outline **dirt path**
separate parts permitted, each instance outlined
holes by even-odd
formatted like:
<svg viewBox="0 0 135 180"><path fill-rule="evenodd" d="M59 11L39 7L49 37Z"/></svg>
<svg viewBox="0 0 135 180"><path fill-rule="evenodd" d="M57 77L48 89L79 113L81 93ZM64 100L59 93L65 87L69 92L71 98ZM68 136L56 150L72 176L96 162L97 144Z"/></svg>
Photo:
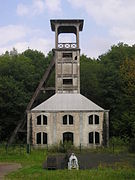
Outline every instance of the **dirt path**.
<svg viewBox="0 0 135 180"><path fill-rule="evenodd" d="M21 164L13 163L0 163L0 180L4 179L4 176L10 172L15 171L20 168L21 168Z"/></svg>

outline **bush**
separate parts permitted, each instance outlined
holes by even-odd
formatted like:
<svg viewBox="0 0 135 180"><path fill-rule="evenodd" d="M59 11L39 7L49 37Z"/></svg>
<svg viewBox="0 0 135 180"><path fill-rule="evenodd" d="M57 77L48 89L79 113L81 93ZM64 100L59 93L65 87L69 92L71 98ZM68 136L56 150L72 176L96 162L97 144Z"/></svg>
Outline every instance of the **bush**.
<svg viewBox="0 0 135 180"><path fill-rule="evenodd" d="M130 140L129 147L129 152L134 153L135 153L135 138L134 138Z"/></svg>
<svg viewBox="0 0 135 180"><path fill-rule="evenodd" d="M73 144L72 146L72 142L68 141L65 141L63 144L62 141L59 142L61 143L52 146L49 148L49 152L58 153L67 153L67 152L75 150L75 148Z"/></svg>

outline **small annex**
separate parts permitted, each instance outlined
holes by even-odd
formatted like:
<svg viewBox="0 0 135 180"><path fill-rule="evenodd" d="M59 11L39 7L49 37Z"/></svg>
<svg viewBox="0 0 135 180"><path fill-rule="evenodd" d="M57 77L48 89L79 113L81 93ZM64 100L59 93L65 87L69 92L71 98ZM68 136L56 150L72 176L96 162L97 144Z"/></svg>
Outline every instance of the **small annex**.
<svg viewBox="0 0 135 180"><path fill-rule="evenodd" d="M82 31L83 27L83 20L77 20L51 20L51 27L54 32L55 30L55 49L53 49L54 54L55 68L55 94L51 97L42 103L30 110L27 114L27 143L36 146L44 146L49 145L59 144L60 142L71 141L73 145L77 147L81 145L83 147L93 147L100 146L104 144L108 145L109 137L109 111L102 108L87 98L80 94L80 60L79 37L79 31ZM59 42L59 37L58 39L60 33L74 33L76 37L76 42L67 43Z"/></svg>

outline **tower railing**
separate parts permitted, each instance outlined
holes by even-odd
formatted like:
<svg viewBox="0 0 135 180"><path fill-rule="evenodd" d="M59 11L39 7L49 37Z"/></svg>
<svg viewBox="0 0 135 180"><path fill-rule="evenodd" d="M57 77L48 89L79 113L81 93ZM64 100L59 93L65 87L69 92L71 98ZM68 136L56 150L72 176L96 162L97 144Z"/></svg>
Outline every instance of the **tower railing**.
<svg viewBox="0 0 135 180"><path fill-rule="evenodd" d="M64 48L69 49L73 49L77 48L77 43L58 43L58 48L62 49L62 48L66 49Z"/></svg>

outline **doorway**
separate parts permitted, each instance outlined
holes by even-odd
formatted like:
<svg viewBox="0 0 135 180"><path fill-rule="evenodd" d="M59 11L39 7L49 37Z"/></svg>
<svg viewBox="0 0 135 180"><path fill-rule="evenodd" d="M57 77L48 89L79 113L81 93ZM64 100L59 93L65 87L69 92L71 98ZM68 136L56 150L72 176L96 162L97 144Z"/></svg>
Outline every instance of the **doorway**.
<svg viewBox="0 0 135 180"><path fill-rule="evenodd" d="M73 145L73 133L71 132L66 132L64 133L63 134L63 144L65 141L69 142L70 141Z"/></svg>

